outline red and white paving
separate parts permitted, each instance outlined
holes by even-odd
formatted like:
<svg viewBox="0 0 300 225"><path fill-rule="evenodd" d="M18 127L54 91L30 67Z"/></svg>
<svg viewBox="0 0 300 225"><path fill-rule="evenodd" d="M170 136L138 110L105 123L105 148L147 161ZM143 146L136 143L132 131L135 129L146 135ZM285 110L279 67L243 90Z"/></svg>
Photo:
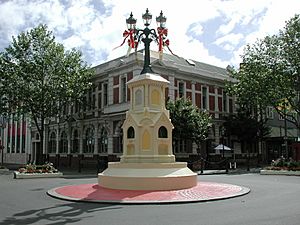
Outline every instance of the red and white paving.
<svg viewBox="0 0 300 225"><path fill-rule="evenodd" d="M241 196L249 193L251 189L244 187L230 184L206 182L199 182L196 186L191 188L178 190L158 191L132 190L120 190L104 188L96 184L83 184L59 187L52 189L47 192L50 196L65 200L74 201L108 203L131 204L148 204L171 203L179 203L198 202L218 200Z"/></svg>

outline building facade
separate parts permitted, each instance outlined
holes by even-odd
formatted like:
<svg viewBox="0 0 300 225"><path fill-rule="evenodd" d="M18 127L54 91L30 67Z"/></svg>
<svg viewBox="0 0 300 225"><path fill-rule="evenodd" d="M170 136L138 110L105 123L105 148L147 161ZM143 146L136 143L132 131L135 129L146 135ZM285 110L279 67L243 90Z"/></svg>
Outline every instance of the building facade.
<svg viewBox="0 0 300 225"><path fill-rule="evenodd" d="M28 118L22 115L20 116L12 115L8 117L1 117L0 135L1 145L0 143L1 149L1 163L20 164L26 164L30 160L31 150L31 130L29 124Z"/></svg>
<svg viewBox="0 0 300 225"><path fill-rule="evenodd" d="M43 157L43 160L54 162L56 166L77 167L83 162L101 161L105 163L109 161L118 161L123 151L122 146L123 136L121 127L125 119L125 113L129 108L130 92L126 83L140 74L143 67L144 55L139 51L126 57L121 57L94 67L95 75L92 82L93 86L87 94L83 104L75 104L62 110L62 116L58 118L53 118L45 123L44 143L42 148L39 132L23 117L18 120L10 117L3 132L4 158L5 163L16 163L23 164L27 162L36 162L38 157ZM167 99L174 100L180 97L188 98L201 109L206 110L210 113L213 119L213 125L210 131L208 140L198 150L196 145L190 142L173 143L173 151L177 159L190 160L200 155L204 157L215 154L214 147L222 142L234 148L235 153L243 157L243 153L238 142L231 138L229 144L228 140L221 137L221 128L225 116L235 112L235 98L227 95L224 90L225 80L229 80L226 69L167 54L160 60L158 53L151 51L151 63L153 71L170 82L165 94ZM261 151L251 153L253 157L264 153Z"/></svg>

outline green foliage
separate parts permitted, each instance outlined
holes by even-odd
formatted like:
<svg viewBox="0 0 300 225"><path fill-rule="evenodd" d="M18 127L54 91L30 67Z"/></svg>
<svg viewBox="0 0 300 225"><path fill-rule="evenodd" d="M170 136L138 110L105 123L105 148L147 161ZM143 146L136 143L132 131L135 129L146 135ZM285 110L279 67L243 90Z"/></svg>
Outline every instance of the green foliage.
<svg viewBox="0 0 300 225"><path fill-rule="evenodd" d="M248 113L244 111L239 111L237 114L231 115L226 118L224 124L223 124L225 128L226 136L235 135L242 141L252 141L258 137L260 136L263 137L269 134L270 130L263 122L259 121L249 113Z"/></svg>
<svg viewBox="0 0 300 225"><path fill-rule="evenodd" d="M272 166L267 168L267 169L274 170L279 170L284 169L288 170L299 171L300 169L300 162L295 161L292 159L287 159L282 156L282 157L279 158L275 160L272 160L271 165Z"/></svg>
<svg viewBox="0 0 300 225"><path fill-rule="evenodd" d="M41 25L28 31L20 33L17 37L13 37L12 43L0 55L1 91L0 96L5 96L7 100L2 105L8 106L9 112L25 113L31 116L40 134L41 140L43 139L44 122L46 118L50 118L59 114L65 105L72 104L77 100L78 102L90 87L90 80L94 73L90 68L81 58L82 56L80 52L74 49L66 51L63 45L55 42L55 38L50 31L48 31L46 25ZM2 112L5 111L2 106Z"/></svg>
<svg viewBox="0 0 300 225"><path fill-rule="evenodd" d="M201 110L196 106L193 105L191 101L187 99L180 98L175 101L168 101L166 107L170 112L170 116L172 123L174 126L173 134L173 138L178 140L183 139L190 139L194 141L198 145L208 137L208 131L212 124L211 121L211 116L206 112Z"/></svg>
<svg viewBox="0 0 300 225"><path fill-rule="evenodd" d="M58 114L64 105L73 103L75 99L80 99L89 87L89 81L94 72L82 61L80 52L74 49L66 52L63 45L55 42L55 38L45 25L39 25L39 26L27 32L23 32L13 39L11 45L6 48L5 52L1 53L0 62L1 73L3 76L2 83L4 87L3 93L7 98L11 110L16 111L20 111L30 114L34 120L49 118Z"/></svg>
<svg viewBox="0 0 300 225"><path fill-rule="evenodd" d="M42 118L47 118L52 116L58 114L62 106L73 101L83 95L89 86L89 79L93 73L87 65L82 61L80 52L74 49L66 52L62 44L55 43L55 38L45 25L41 25L27 32L23 32L16 37L18 38L13 37L12 43L1 55L1 71L4 76L3 83L5 87L5 94L8 98L10 104L14 110L22 110L23 112L30 113L33 117Z"/></svg>
<svg viewBox="0 0 300 225"><path fill-rule="evenodd" d="M227 84L227 91L231 94L237 95L238 104L250 110L263 110L268 106L272 106L282 115L289 114L288 119L299 128L300 126L299 117L291 115L291 110L300 114L300 25L300 16L296 15L287 22L285 27L277 35L267 36L264 39L258 40L252 45L247 45L242 56L242 62L238 70L232 69L228 70L230 75L238 82ZM290 110L278 110L283 101L287 101Z"/></svg>

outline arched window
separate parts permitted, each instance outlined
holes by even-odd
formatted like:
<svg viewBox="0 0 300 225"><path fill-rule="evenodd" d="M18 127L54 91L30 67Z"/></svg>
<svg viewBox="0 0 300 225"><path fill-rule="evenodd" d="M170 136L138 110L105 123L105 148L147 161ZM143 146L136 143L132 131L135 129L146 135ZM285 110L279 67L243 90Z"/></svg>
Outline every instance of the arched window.
<svg viewBox="0 0 300 225"><path fill-rule="evenodd" d="M168 132L166 128L167 127L161 126L158 131L158 137L161 138L168 138Z"/></svg>
<svg viewBox="0 0 300 225"><path fill-rule="evenodd" d="M86 153L93 153L94 151L94 131L91 127L87 129L85 133L84 146L83 152Z"/></svg>
<svg viewBox="0 0 300 225"><path fill-rule="evenodd" d="M135 132L133 127L132 126L128 128L127 133L127 137L128 139L132 139L135 138Z"/></svg>
<svg viewBox="0 0 300 225"><path fill-rule="evenodd" d="M107 130L103 127L101 131L101 134L99 140L98 138L99 153L107 153L108 147L108 134Z"/></svg>
<svg viewBox="0 0 300 225"><path fill-rule="evenodd" d="M74 153L79 153L79 135L78 130L74 130L73 134L72 143L72 147L71 152Z"/></svg>
<svg viewBox="0 0 300 225"><path fill-rule="evenodd" d="M48 146L48 153L56 153L56 136L55 132L51 132L50 137L49 135Z"/></svg>
<svg viewBox="0 0 300 225"><path fill-rule="evenodd" d="M61 134L60 138L59 149L59 153L67 153L68 151L68 144L67 135L65 131L64 130Z"/></svg>

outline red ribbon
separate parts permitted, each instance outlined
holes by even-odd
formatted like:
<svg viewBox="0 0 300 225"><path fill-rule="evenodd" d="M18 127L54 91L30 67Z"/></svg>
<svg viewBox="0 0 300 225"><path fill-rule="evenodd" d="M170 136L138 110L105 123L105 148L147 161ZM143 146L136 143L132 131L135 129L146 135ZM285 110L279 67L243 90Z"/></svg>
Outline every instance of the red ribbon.
<svg viewBox="0 0 300 225"><path fill-rule="evenodd" d="M123 45L128 37L129 37L128 42L129 47L133 48L137 48L137 43L138 42L134 41L134 35L135 31L134 29L130 29L130 30L127 31L126 29L123 33L123 35L124 39L122 43L120 43L122 44L118 46L113 49L113 50L122 46L123 46Z"/></svg>
<svg viewBox="0 0 300 225"><path fill-rule="evenodd" d="M163 47L166 46L171 54L178 57L178 56L173 53L169 47L170 42L168 38L167 40L166 38L168 34L168 29L166 28L157 27L158 38L159 52L162 53L163 51ZM127 42L128 42L129 49L128 52L133 48L137 49L138 45L138 43L139 42L135 41L135 29L129 29L131 30L126 30L123 32L123 36L124 38L122 43L118 46L113 49L113 50L122 46L123 46L127 39L128 38L129 38Z"/></svg>
<svg viewBox="0 0 300 225"><path fill-rule="evenodd" d="M157 29L158 34L158 38L159 52L162 52L163 50L163 46L165 45L164 40L168 33L168 29L159 27Z"/></svg>

